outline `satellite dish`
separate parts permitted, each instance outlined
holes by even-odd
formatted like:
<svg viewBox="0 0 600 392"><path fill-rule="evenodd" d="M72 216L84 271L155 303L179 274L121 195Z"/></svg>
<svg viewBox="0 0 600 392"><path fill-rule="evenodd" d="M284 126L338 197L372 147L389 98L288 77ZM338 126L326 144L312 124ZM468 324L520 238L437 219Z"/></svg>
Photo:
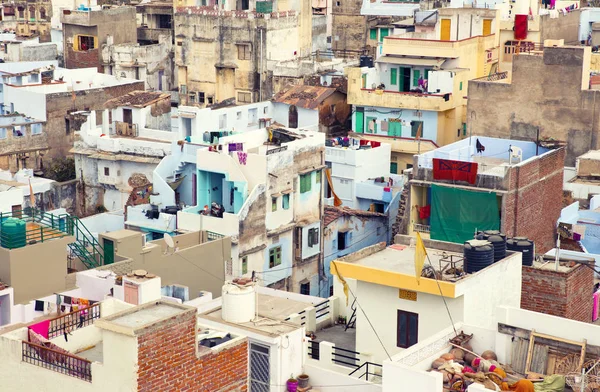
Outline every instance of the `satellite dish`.
<svg viewBox="0 0 600 392"><path fill-rule="evenodd" d="M164 235L164 239L167 246L174 249L175 245L173 238L172 239L171 235L165 233Z"/></svg>

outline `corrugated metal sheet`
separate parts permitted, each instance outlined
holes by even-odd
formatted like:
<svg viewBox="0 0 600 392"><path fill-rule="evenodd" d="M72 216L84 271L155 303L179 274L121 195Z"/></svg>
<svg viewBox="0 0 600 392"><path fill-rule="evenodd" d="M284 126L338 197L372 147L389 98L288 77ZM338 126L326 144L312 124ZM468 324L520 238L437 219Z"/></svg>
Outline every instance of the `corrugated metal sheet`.
<svg viewBox="0 0 600 392"><path fill-rule="evenodd" d="M273 101L308 109L315 109L329 96L336 92L336 89L332 88L315 86L306 86L302 85L300 86L296 86L285 92L278 94Z"/></svg>

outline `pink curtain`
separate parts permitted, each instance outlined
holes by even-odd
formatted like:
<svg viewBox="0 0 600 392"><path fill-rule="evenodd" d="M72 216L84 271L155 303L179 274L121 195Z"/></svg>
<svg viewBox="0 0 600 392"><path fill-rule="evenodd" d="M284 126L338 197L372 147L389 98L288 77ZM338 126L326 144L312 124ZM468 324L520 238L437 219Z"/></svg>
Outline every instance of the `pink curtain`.
<svg viewBox="0 0 600 392"><path fill-rule="evenodd" d="M49 334L49 330L50 320L46 320L39 323L29 326L29 329L47 339L48 339Z"/></svg>

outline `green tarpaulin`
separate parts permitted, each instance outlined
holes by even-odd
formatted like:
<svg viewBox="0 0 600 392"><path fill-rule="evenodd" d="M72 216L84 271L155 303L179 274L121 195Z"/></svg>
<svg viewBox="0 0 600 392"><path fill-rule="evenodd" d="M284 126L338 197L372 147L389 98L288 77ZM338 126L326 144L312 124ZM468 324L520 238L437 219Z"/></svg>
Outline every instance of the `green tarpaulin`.
<svg viewBox="0 0 600 392"><path fill-rule="evenodd" d="M431 239L459 243L472 239L476 230L498 230L500 225L498 202L496 194L488 192L477 192L443 186L431 185L431 202L430 233Z"/></svg>

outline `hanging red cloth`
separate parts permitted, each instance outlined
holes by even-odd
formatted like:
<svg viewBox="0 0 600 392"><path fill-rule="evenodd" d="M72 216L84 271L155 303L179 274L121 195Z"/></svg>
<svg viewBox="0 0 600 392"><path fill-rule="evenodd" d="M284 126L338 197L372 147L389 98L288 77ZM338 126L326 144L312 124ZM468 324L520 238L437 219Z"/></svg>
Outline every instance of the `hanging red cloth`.
<svg viewBox="0 0 600 392"><path fill-rule="evenodd" d="M477 175L477 163L450 160L434 158L433 161L433 178L437 180L442 180L465 181L471 184L475 184Z"/></svg>
<svg viewBox="0 0 600 392"><path fill-rule="evenodd" d="M427 219L430 217L431 211L431 206L429 205L422 207L419 208L419 218L422 219Z"/></svg>
<svg viewBox="0 0 600 392"><path fill-rule="evenodd" d="M373 148L375 148L380 146L381 144L381 142L374 141L370 141L372 149Z"/></svg>
<svg viewBox="0 0 600 392"><path fill-rule="evenodd" d="M528 24L528 15L515 15L514 30L514 39L517 40L523 40L527 38Z"/></svg>

